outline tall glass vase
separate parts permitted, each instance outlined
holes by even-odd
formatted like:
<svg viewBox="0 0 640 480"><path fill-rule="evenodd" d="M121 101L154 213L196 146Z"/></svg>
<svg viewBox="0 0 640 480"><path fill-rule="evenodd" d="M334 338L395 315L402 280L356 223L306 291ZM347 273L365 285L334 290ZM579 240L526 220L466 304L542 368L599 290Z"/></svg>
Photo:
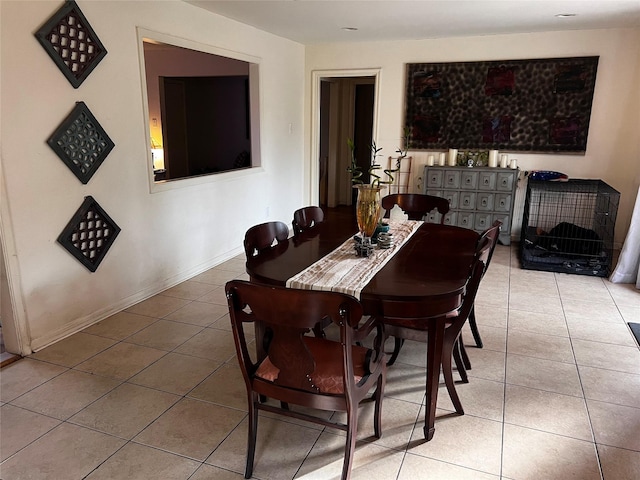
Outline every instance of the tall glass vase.
<svg viewBox="0 0 640 480"><path fill-rule="evenodd" d="M358 253L362 256L369 256L373 249L371 238L374 233L379 220L381 210L380 193L380 187L367 184L354 185L358 190L356 209L358 227L361 235L361 248Z"/></svg>

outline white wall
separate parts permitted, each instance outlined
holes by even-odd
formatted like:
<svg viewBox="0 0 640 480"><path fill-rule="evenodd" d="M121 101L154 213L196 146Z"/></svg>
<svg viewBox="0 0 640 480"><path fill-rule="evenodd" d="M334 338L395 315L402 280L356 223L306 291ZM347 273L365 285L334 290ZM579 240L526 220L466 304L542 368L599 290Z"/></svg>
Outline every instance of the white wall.
<svg viewBox="0 0 640 480"><path fill-rule="evenodd" d="M633 204L640 180L640 49L640 29L619 29L455 38L377 43L321 45L306 48L306 84L311 85L312 72L316 70L381 68L379 91L377 145L383 148L383 155L392 155L400 145L404 119L405 63L419 63L565 57L599 55L599 61L586 155L522 154L510 154L510 158L517 158L521 170L554 170L563 172L574 178L600 178L622 193L615 238L617 244L622 243L629 226ZM426 160L427 152L409 152L414 158L413 190L417 191L418 177ZM517 236L520 229L523 189L527 183L520 180L512 236ZM311 118L311 91L307 90L305 105L308 119ZM305 173L309 179L315 162L309 159ZM311 144L306 144L307 159L311 154ZM304 139L309 139L312 133L308 131Z"/></svg>
<svg viewBox="0 0 640 480"><path fill-rule="evenodd" d="M74 90L34 37L34 33L64 2L1 2L1 157L4 186L0 197L3 203L1 223L9 278L17 305L23 306L16 315L27 333L21 354L40 348L178 282L242 252L242 237L250 225L273 219L289 221L294 209L303 205L303 138L304 48L298 44L265 33L179 1L110 2L78 0L78 4L109 53L79 88ZM147 146L149 134L145 127L136 26L260 58L262 169L217 175L209 182L150 194ZM45 142L78 101L84 101L114 142L116 146L87 185L82 185ZM55 241L86 195L92 195L123 230L96 272L92 274Z"/></svg>

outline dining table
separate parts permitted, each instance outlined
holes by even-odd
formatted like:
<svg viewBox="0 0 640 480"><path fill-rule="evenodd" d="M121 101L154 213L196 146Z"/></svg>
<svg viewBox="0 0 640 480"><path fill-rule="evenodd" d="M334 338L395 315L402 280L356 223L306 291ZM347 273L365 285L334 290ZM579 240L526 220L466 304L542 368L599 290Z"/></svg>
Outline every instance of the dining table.
<svg viewBox="0 0 640 480"><path fill-rule="evenodd" d="M445 316L457 310L461 304L479 236L476 231L454 226L422 222L415 231L362 289L359 294L364 313L384 320L385 314L409 318L425 323L428 334L426 366L426 392L424 436L427 442L432 439L435 431L435 419L442 351L446 321ZM325 221L247 260L246 269L251 281L278 286L286 286L288 280L317 262L358 233L354 221L340 219L340 221ZM370 262L371 258L361 257L357 261ZM263 345L257 335L256 344ZM390 231L394 229L391 222Z"/></svg>

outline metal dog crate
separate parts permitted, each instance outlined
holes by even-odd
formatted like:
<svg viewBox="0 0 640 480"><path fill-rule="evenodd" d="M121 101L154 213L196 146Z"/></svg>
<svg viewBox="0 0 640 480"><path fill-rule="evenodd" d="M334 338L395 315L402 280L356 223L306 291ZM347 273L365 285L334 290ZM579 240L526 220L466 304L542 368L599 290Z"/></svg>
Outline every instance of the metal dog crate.
<svg viewBox="0 0 640 480"><path fill-rule="evenodd" d="M579 274L605 277L609 275L612 261L614 232L620 193L601 180L590 180L576 179L565 182L542 181L529 179L528 183L523 216L520 247L521 266L526 269Z"/></svg>

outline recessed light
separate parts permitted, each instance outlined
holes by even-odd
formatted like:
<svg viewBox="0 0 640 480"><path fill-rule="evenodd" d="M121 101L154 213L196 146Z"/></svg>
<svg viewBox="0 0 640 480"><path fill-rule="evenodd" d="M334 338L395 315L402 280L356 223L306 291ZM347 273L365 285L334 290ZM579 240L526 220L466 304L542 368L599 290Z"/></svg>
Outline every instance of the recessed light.
<svg viewBox="0 0 640 480"><path fill-rule="evenodd" d="M356 27L342 27L341 29L345 31L358 31L358 28Z"/></svg>
<svg viewBox="0 0 640 480"><path fill-rule="evenodd" d="M574 13L562 13L560 14L556 14L555 17L560 18L565 18L574 17L578 15Z"/></svg>

